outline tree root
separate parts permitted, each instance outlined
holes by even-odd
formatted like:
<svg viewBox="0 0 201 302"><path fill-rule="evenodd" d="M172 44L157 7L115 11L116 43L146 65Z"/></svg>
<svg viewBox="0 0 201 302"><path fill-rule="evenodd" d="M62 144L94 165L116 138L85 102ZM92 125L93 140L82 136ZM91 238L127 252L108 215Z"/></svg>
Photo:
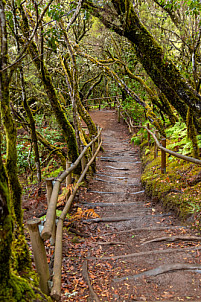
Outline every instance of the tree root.
<svg viewBox="0 0 201 302"><path fill-rule="evenodd" d="M107 222L114 222L127 221L139 218L139 216L134 216L136 217L112 217L98 218L88 219L83 221L84 223L89 222L94 223L105 222L109 223Z"/></svg>
<svg viewBox="0 0 201 302"><path fill-rule="evenodd" d="M168 253L177 252L185 252L192 251L201 250L201 245L200 247L182 248L176 248L160 250L155 250L144 252L133 253L124 255L112 256L107 256L99 258L93 257L89 257L86 259L93 260L99 260L97 261L104 260L111 260L124 259L134 257L136 257L148 255L152 255Z"/></svg>
<svg viewBox="0 0 201 302"><path fill-rule="evenodd" d="M197 241L201 240L201 237L191 236L173 236L171 237L163 237L157 238L147 241L144 242L140 245L144 245L150 243L165 241L169 242L180 241L178 240L185 241Z"/></svg>
<svg viewBox="0 0 201 302"><path fill-rule="evenodd" d="M88 267L87 269L88 265L87 260L85 260L82 267L82 274L85 281L88 285L90 294L91 295L91 299L93 299L90 301L100 302L100 301L97 295L93 289L92 285L91 285L88 273Z"/></svg>
<svg viewBox="0 0 201 302"><path fill-rule="evenodd" d="M201 269L201 264L197 264L181 263L176 263L174 264L170 264L162 265L154 269L149 270L136 275L121 277L123 278L116 278L112 281L117 282L118 282L130 280L134 280L140 277L147 276L156 276L164 273L173 272L177 270L194 270Z"/></svg>

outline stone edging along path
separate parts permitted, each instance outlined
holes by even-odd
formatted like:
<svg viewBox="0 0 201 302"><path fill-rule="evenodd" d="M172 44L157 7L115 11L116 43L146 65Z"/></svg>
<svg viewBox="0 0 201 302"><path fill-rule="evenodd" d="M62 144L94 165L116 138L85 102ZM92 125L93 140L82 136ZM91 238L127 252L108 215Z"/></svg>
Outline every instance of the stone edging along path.
<svg viewBox="0 0 201 302"><path fill-rule="evenodd" d="M104 128L102 133L104 153L100 154L97 163L97 173L89 182L87 190L82 190L76 205L83 212L90 214L82 219L74 222L74 227L82 233L89 234L88 238L77 237L77 242L71 243L64 252L64 272L63 282L68 290L62 295L62 301L190 301L201 301L201 274L200 239L198 235L187 227L181 225L180 221L171 213L165 213L159 204L154 205L146 196L140 182L141 172L141 165L138 148L134 148L130 143L130 138L126 126L118 123L115 111L96 111L91 113L93 120ZM72 273L75 269L77 277L72 278ZM74 286L68 285L74 279ZM65 270L70 267L67 274ZM74 255L74 260L69 259Z"/></svg>

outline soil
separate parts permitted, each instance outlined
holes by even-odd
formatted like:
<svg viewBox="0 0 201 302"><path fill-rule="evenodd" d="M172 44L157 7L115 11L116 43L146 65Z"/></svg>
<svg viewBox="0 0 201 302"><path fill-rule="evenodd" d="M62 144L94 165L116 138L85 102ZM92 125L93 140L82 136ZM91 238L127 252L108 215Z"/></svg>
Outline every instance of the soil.
<svg viewBox="0 0 201 302"><path fill-rule="evenodd" d="M183 223L172 213L166 213L160 205L155 203L145 195L140 180L142 170L139 151L139 147L134 147L130 142L130 135L125 124L117 122L117 116L115 110L102 110L90 112L94 121L103 128L102 135L104 152L100 153L97 159L96 172L93 177L86 180L87 188L81 188L73 206L69 217L65 224L63 246L62 289L62 301L99 301L126 301L201 301L201 261L199 240L192 240L192 236L200 236ZM45 201L36 214L36 206L26 212L26 219L45 210ZM50 266L54 247L47 246ZM87 284L88 280L98 297L92 299L92 293ZM89 280L83 274L86 268L86 262ZM160 237L161 241L146 242Z"/></svg>

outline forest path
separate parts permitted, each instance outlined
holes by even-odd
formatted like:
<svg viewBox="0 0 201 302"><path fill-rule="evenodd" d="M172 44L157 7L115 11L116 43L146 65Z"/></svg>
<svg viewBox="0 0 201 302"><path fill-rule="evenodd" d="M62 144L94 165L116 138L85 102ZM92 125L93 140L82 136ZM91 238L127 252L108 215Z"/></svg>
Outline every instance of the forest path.
<svg viewBox="0 0 201 302"><path fill-rule="evenodd" d="M133 147L130 143L130 137L126 126L118 123L115 111L107 110L90 112L94 121L103 128L102 134L104 151L99 156L97 162L97 172L89 183L87 191L82 189L77 206L82 207L82 211L91 210L98 214L98 218L87 219L83 222L79 222L74 226L81 232L90 232L90 238L83 240L78 240L72 247L72 254L75 258L65 266L73 268L77 265L77 272L81 277L88 263L88 273L91 284L100 301L201 301L201 263L199 239L195 237L195 233L187 227L181 226L181 222L171 213L164 212L159 204L154 204L146 196L140 182L141 170L141 164L138 147ZM99 301L94 298L88 297L89 291L81 281L82 285L76 285L76 292L74 296L67 293L68 299L63 296L62 301ZM67 250L64 257L70 257ZM82 277L76 278L82 281Z"/></svg>

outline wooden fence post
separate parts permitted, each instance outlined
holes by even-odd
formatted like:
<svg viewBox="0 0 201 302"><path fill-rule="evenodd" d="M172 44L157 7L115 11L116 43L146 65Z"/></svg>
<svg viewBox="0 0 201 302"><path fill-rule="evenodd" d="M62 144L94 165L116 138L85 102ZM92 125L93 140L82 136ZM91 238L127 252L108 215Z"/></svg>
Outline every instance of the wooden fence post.
<svg viewBox="0 0 201 302"><path fill-rule="evenodd" d="M70 185L72 181L72 177L71 173L67 175L66 180L66 187L68 187L69 183ZM72 162L68 160L67 160L66 163L66 169L67 171L69 167L70 169Z"/></svg>
<svg viewBox="0 0 201 302"><path fill-rule="evenodd" d="M143 142L143 133L141 133L140 138L141 145ZM141 130L142 126L142 122L139 123L139 127Z"/></svg>
<svg viewBox="0 0 201 302"><path fill-rule="evenodd" d="M92 157L95 153L95 142L93 142L92 145ZM95 137L94 134L93 136L92 134L92 141Z"/></svg>
<svg viewBox="0 0 201 302"><path fill-rule="evenodd" d="M150 148L150 134L147 130L148 138L148 145ZM149 123L147 123L147 128L150 129Z"/></svg>
<svg viewBox="0 0 201 302"><path fill-rule="evenodd" d="M154 158L155 160L158 156L158 148L156 143L154 140ZM158 140L158 130L155 130L155 135Z"/></svg>
<svg viewBox="0 0 201 302"><path fill-rule="evenodd" d="M118 123L120 123L120 106L118 104Z"/></svg>
<svg viewBox="0 0 201 302"><path fill-rule="evenodd" d="M162 174L166 174L166 152L162 150L161 151L161 172ZM164 137L162 140L161 138L161 143L164 148L166 148L166 140Z"/></svg>
<svg viewBox="0 0 201 302"><path fill-rule="evenodd" d="M84 155L81 160L82 172L83 172L86 166L86 159L85 155ZM83 151L85 146L84 145L83 143L82 145L81 148L82 146L82 151Z"/></svg>
<svg viewBox="0 0 201 302"><path fill-rule="evenodd" d="M99 134L97 141L98 145L98 147L101 141L101 132L100 135ZM99 132L101 127L98 125L97 126L97 135Z"/></svg>
<svg viewBox="0 0 201 302"><path fill-rule="evenodd" d="M47 178L46 181L46 185L47 199L47 203L49 206L51 196L52 194L53 186L53 182L54 178ZM50 239L50 244L53 245L55 244L56 232L56 224L54 224L52 232L52 235Z"/></svg>
<svg viewBox="0 0 201 302"><path fill-rule="evenodd" d="M49 268L48 266L45 248L43 242L42 238L41 238L39 233L38 226L41 222L40 218L37 218L27 221L27 225L29 230L32 247L37 272L39 276L39 281L40 287L43 293L47 295L49 295L48 281L50 278Z"/></svg>

